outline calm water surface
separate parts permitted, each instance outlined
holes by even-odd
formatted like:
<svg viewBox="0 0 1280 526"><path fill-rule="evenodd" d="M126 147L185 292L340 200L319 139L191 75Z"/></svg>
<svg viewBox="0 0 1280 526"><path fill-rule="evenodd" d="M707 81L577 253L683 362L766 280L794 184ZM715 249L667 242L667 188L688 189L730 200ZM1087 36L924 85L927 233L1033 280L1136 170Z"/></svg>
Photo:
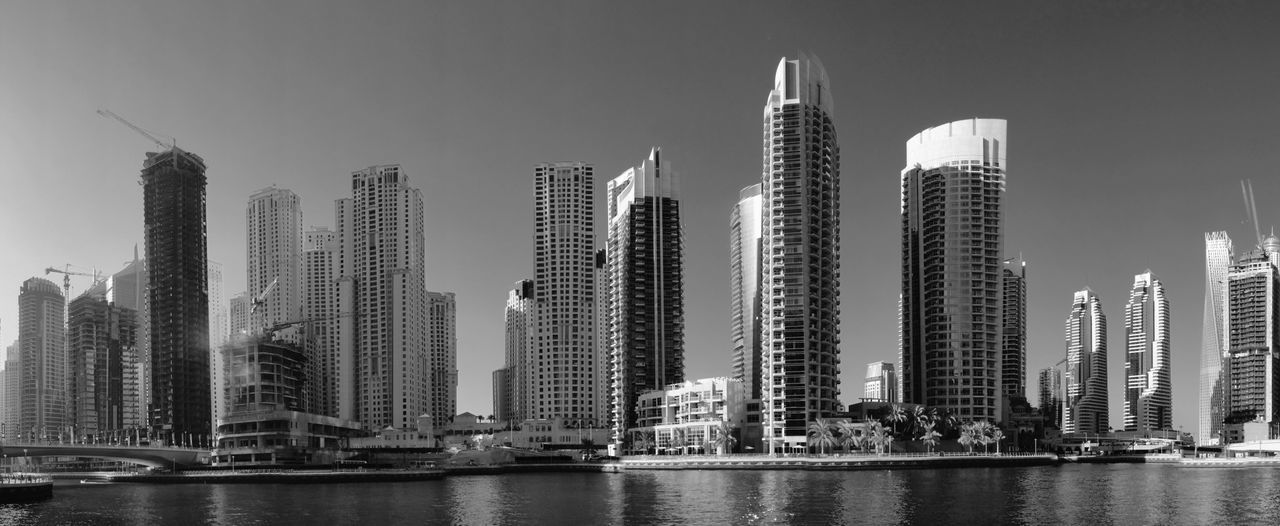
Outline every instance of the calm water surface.
<svg viewBox="0 0 1280 526"><path fill-rule="evenodd" d="M1056 467L834 472L770 471L658 471L617 474L564 473L453 477L444 480L401 483L294 485L264 484L187 485L89 484L58 483L52 501L22 505L0 505L0 524L375 524L989 524L1216 524L1280 524L1280 468L1192 469L1161 465L1069 465Z"/></svg>

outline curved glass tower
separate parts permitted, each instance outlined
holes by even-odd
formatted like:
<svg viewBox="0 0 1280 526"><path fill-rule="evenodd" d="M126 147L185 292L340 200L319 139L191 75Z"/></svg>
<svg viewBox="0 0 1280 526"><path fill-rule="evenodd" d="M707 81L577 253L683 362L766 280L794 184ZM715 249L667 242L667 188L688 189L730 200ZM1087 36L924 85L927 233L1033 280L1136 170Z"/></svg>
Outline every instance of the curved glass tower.
<svg viewBox="0 0 1280 526"><path fill-rule="evenodd" d="M1007 124L1003 119L966 119L927 129L908 140L906 166L901 172L902 282L900 317L902 402L938 407L963 420L999 420L1002 406L1003 294L1003 227L1002 204L1006 178Z"/></svg>
<svg viewBox="0 0 1280 526"><path fill-rule="evenodd" d="M1170 307L1163 283L1148 270L1144 274L1136 274L1125 314L1126 352L1125 372L1126 380L1124 411L1124 430L1131 431L1167 430L1172 428L1171 413L1170 341Z"/></svg>
<svg viewBox="0 0 1280 526"><path fill-rule="evenodd" d="M801 55L794 59L782 58L777 67L774 86L763 110L763 143L761 253L762 320L761 337L762 372L761 391L763 442L771 450L806 447L808 423L839 411L839 154L828 75L817 59Z"/></svg>
<svg viewBox="0 0 1280 526"><path fill-rule="evenodd" d="M1067 358L1067 367L1065 376L1066 398L1064 405L1062 433L1067 434L1078 433L1099 434L1108 432L1107 347L1106 320L1101 308L1100 299L1090 288L1075 293L1072 309L1065 323Z"/></svg>
<svg viewBox="0 0 1280 526"><path fill-rule="evenodd" d="M1198 414L1197 444L1216 445L1220 443L1221 436L1223 396L1222 369L1223 354L1226 349L1223 342L1226 280L1234 258L1232 241L1225 231L1205 233L1205 299L1203 317Z"/></svg>

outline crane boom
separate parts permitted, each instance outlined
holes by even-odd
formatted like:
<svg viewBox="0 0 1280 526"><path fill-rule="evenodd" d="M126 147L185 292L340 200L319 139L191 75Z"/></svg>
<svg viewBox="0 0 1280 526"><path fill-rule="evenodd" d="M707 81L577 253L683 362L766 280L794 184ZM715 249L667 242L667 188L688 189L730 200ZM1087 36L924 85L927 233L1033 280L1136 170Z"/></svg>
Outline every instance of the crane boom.
<svg viewBox="0 0 1280 526"><path fill-rule="evenodd" d="M1244 196L1246 216L1248 220L1252 222L1255 230L1256 242L1260 248L1263 240L1261 233L1251 181L1247 179L1242 181L1241 180L1242 192Z"/></svg>
<svg viewBox="0 0 1280 526"><path fill-rule="evenodd" d="M169 144L162 141L150 133L135 125L129 121L109 110L100 109L96 111L101 116L113 119L128 127L139 134L151 141L161 148L166 149L170 149L176 147L176 140Z"/></svg>

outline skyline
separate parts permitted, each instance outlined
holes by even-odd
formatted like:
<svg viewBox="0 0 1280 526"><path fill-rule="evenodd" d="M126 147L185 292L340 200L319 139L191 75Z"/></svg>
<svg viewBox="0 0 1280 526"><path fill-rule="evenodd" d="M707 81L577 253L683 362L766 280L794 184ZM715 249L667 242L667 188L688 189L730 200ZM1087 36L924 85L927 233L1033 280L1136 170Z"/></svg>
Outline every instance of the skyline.
<svg viewBox="0 0 1280 526"><path fill-rule="evenodd" d="M1148 267L1165 280L1171 302L1174 426L1194 430L1203 296L1203 233L1227 229L1242 252L1253 245L1252 227L1244 224L1238 180L1252 177L1264 230L1280 222L1278 160L1280 106L1269 102L1280 86L1278 73L1254 66L1280 45L1265 23L1278 8L1261 2L1244 9L1141 3L1112 6L985 4L981 11L949 6L812 3L829 18L782 7L725 10L726 3L665 4L666 27L640 25L653 9L634 5L503 4L503 11L445 3L416 13L383 9L234 5L213 7L23 6L0 22L0 66L25 82L0 85L0 178L11 186L0 200L0 239L9 250L0 270L0 347L17 336L17 291L23 280L69 263L116 273L142 243L142 193L134 183L148 142L93 112L110 108L146 129L166 132L208 161L209 258L224 265L227 297L246 290L243 211L250 194L273 183L300 195L304 226L333 226L333 202L346 196L350 173L375 164L398 163L425 198L428 289L456 292L458 306L459 410L491 414L491 371L502 367L502 304L512 282L529 277L532 260L533 168L538 162L583 161L596 167L596 185L633 165L638 151L657 145L679 164L686 203L686 375L690 379L729 375L729 212L742 188L759 181L759 108L776 62L798 50L820 57L830 75L842 155L841 399L856 402L865 364L897 356L898 226L896 188L906 140L921 129L976 116L1008 119L1013 147L1006 205L1005 256L1028 260L1028 374L1065 358L1062 330L1071 292L1089 286L1102 297L1104 312L1117 321L1133 275ZM1110 425L1119 428L1122 358L1109 356ZM952 27L992 27L955 38ZM87 281L73 279L72 299L87 288ZM1122 331L1111 331L1110 346L1122 349ZM637 70L659 82L635 82Z"/></svg>

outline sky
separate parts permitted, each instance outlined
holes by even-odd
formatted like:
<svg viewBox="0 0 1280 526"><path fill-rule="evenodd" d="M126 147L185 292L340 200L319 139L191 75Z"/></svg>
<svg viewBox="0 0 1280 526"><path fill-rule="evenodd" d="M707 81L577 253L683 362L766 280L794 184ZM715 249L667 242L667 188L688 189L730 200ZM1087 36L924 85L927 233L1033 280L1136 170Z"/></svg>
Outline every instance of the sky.
<svg viewBox="0 0 1280 526"><path fill-rule="evenodd" d="M503 312L507 290L532 273L533 166L538 162L583 160L596 166L597 190L659 145L681 178L685 232L686 378L729 374L729 212L741 188L760 181L761 114L778 60L803 52L819 56L829 72L841 153L841 398L856 403L867 362L897 359L897 297L900 289L898 191L907 138L928 127L974 116L1009 120L1005 250L1028 260L1028 394L1034 401L1036 372L1065 358L1063 327L1075 291L1088 286L1098 293L1109 320L1111 424L1122 425L1123 309L1134 275L1149 268L1166 284L1171 302L1174 426L1194 431L1204 286L1204 231L1228 230L1240 252L1255 244L1240 193L1240 180L1252 179L1263 231L1280 222L1280 69L1275 68L1280 3L1268 2L531 2L122 2L5 2L0 6L0 298L0 346L17 339L17 297L22 281L66 264L118 272L142 243L142 195L137 176L151 142L94 111L107 108L203 157L208 163L208 257L223 264L227 296L245 290L245 206L250 193L272 184L300 195L306 226L333 226L334 199L348 197L350 172L375 164L398 163L425 198L428 289L457 293L459 412L492 413L491 374L503 362ZM73 277L72 296L87 288L88 278Z"/></svg>

